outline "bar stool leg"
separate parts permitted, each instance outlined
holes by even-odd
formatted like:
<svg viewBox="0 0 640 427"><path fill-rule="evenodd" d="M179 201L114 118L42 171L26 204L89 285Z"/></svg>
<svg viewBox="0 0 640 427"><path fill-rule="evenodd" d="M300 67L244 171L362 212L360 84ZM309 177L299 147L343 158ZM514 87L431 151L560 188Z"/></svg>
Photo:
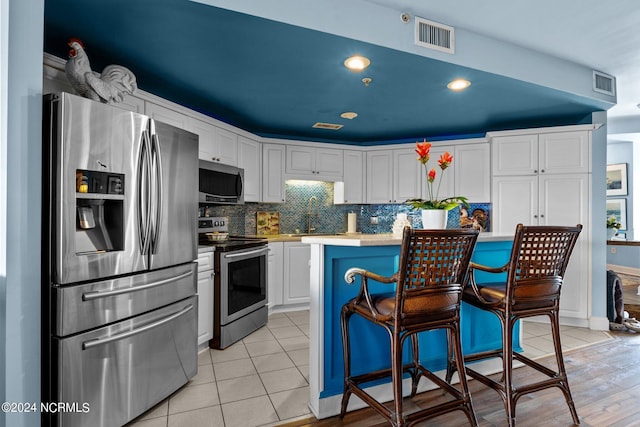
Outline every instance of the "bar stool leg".
<svg viewBox="0 0 640 427"><path fill-rule="evenodd" d="M345 305L341 312L341 325L343 349L344 369L344 385L341 406L340 419L345 416L351 393L350 380L351 382L350 355L349 319L350 319L352 313L347 310Z"/></svg>

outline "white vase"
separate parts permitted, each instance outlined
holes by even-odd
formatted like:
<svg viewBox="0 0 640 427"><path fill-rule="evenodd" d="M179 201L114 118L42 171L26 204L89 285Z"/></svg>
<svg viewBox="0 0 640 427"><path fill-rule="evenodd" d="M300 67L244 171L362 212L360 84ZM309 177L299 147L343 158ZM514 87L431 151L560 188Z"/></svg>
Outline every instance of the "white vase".
<svg viewBox="0 0 640 427"><path fill-rule="evenodd" d="M448 211L443 209L424 209L421 211L422 217L422 227L425 229L446 229L447 225Z"/></svg>
<svg viewBox="0 0 640 427"><path fill-rule="evenodd" d="M618 230L615 228L607 228L607 240L611 240L617 233Z"/></svg>

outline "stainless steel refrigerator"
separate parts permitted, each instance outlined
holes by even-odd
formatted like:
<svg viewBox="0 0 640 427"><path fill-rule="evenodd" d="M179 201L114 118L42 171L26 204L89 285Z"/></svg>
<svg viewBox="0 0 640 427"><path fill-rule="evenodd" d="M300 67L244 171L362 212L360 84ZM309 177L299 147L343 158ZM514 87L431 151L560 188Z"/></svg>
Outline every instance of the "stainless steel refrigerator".
<svg viewBox="0 0 640 427"><path fill-rule="evenodd" d="M187 382L197 371L197 298L196 293L198 140L196 135L126 110L65 93L45 95L43 135L43 281L42 400L59 404L58 410L43 414L43 424L66 426L120 426L151 408Z"/></svg>

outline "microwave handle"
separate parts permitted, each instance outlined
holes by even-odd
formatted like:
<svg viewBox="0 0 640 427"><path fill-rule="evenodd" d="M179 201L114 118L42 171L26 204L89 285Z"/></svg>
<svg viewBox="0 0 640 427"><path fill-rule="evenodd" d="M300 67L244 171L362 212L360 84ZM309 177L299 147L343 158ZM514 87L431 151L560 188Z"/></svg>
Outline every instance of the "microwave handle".
<svg viewBox="0 0 640 427"><path fill-rule="evenodd" d="M237 196L228 196L220 195L210 194L206 194L209 196L222 199L237 199Z"/></svg>
<svg viewBox="0 0 640 427"><path fill-rule="evenodd" d="M242 193L243 185L242 178L240 174L239 174L237 175L236 176L236 193L237 195L241 195Z"/></svg>

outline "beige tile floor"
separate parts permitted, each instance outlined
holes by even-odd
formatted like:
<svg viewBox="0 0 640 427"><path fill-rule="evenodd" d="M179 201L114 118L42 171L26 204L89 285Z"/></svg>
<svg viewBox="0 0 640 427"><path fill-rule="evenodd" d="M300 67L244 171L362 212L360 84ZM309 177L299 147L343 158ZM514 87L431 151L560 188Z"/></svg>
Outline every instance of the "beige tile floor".
<svg viewBox="0 0 640 427"><path fill-rule="evenodd" d="M167 399L131 423L128 427L243 427L276 425L280 422L310 415L308 407L309 322L308 311L271 314L267 325L239 342L222 351L216 350L205 350L199 353L198 373L190 382ZM526 322L523 328L523 348L530 357L539 357L552 353L553 349L548 325ZM585 346L611 338L607 332L562 326L562 346L567 349Z"/></svg>

